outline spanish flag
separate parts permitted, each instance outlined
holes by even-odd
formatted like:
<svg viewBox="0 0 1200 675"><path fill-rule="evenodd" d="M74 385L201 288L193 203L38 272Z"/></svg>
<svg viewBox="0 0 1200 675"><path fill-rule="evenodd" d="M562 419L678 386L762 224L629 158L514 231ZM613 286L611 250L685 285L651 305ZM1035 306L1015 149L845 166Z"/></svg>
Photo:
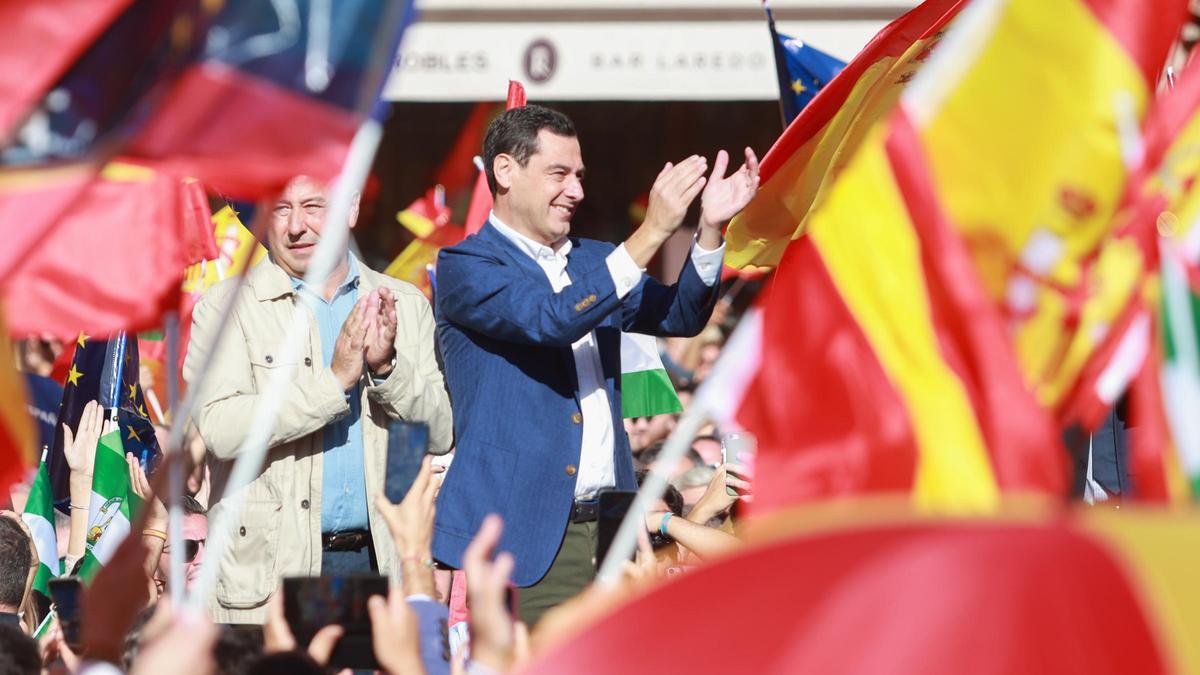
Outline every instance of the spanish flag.
<svg viewBox="0 0 1200 675"><path fill-rule="evenodd" d="M831 80L799 114L765 156L760 167L761 189L752 203L730 223L727 233L726 264L735 267L777 265L790 241L802 234L810 217L874 123L886 117L902 91L931 54L946 24L957 14L965 0L927 0L881 30L853 61Z"/></svg>
<svg viewBox="0 0 1200 675"><path fill-rule="evenodd" d="M750 345L735 336L729 351L756 367L736 408L736 421L756 435L759 449L754 509L757 514L803 501L877 493L908 494L918 508L940 512L980 512L997 507L1001 492L1064 493L1066 486L1065 454L1054 420L1034 401L1022 379L1004 321L981 286L967 250L941 211L921 154L920 141L901 110L887 123L876 126L810 220L808 235L791 243L759 302L758 314L749 320Z"/></svg>
<svg viewBox="0 0 1200 675"><path fill-rule="evenodd" d="M1137 132L1152 97L1158 73L1183 22L1186 0L981 0L964 9L939 49L901 98L918 131L940 203L965 240L988 297L1001 308L1012 337L1021 371L1039 401L1068 423L1078 395L1081 376L1105 345L1149 335L1148 325L1131 321L1129 310L1142 296L1148 257L1137 237L1119 230L1118 208L1141 159ZM1141 358L1129 358L1109 372L1105 386L1112 400L1136 374ZM1138 357L1138 344L1128 343L1124 356Z"/></svg>

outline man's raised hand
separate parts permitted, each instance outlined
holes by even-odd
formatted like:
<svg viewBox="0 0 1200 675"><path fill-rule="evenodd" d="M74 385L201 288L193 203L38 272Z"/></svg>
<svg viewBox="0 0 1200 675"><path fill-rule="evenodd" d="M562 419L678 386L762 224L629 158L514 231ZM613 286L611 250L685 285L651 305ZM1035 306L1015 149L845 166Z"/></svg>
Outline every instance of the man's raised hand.
<svg viewBox="0 0 1200 675"><path fill-rule="evenodd" d="M644 223L662 235L669 236L681 225L689 207L707 183L704 174L707 167L706 159L702 156L694 155L677 164L666 164L656 179L650 193Z"/></svg>
<svg viewBox="0 0 1200 675"><path fill-rule="evenodd" d="M729 155L723 150L719 151L713 165L713 169L701 196L701 204L700 227L705 228L722 228L747 205L756 193L759 185L759 167L757 157L750 147L744 149L745 162L739 169L729 176L724 175L729 163Z"/></svg>
<svg viewBox="0 0 1200 675"><path fill-rule="evenodd" d="M366 331L367 327L365 317L369 296L359 299L344 323L335 343L331 366L332 371L344 391L351 389L359 380L363 374Z"/></svg>
<svg viewBox="0 0 1200 675"><path fill-rule="evenodd" d="M390 373L395 355L395 341L398 321L395 306L395 298L389 289L381 286L368 296L368 305L365 338L367 366L375 377L385 377Z"/></svg>

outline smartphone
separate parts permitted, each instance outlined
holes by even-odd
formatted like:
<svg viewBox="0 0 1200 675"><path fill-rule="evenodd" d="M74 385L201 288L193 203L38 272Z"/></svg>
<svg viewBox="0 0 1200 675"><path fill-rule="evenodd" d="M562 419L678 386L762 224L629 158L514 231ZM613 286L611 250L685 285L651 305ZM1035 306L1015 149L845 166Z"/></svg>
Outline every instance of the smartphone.
<svg viewBox="0 0 1200 675"><path fill-rule="evenodd" d="M732 432L722 436L722 462L726 467L726 477L732 476L741 480L748 480L749 476L730 470L729 463L731 461L738 466L748 469L753 464L756 445L753 436L740 432ZM737 489L727 484L726 491L729 496L736 496L740 494Z"/></svg>
<svg viewBox="0 0 1200 675"><path fill-rule="evenodd" d="M389 425L388 445L385 476L384 493L389 501L396 503L402 500L414 481L419 470L421 462L427 452L429 444L429 428L427 424L396 420Z"/></svg>
<svg viewBox="0 0 1200 675"><path fill-rule="evenodd" d="M318 630L327 625L335 624L342 626L345 632L334 648L329 664L332 668L373 669L379 668L372 647L371 626L367 605L368 598L375 594L386 598L388 594L388 578L378 575L353 575L349 576L289 577L283 579L284 607L285 618L299 645L306 647Z"/></svg>
<svg viewBox="0 0 1200 675"><path fill-rule="evenodd" d="M637 493L633 491L629 491L610 489L603 489L598 494L599 506L597 528L597 544L595 562L597 569L602 565L618 529L632 505Z"/></svg>
<svg viewBox="0 0 1200 675"><path fill-rule="evenodd" d="M70 649L77 654L81 651L80 637L81 633L81 618L80 614L82 590L82 586L78 577L51 578L48 583L50 593L58 618L59 624L64 640Z"/></svg>

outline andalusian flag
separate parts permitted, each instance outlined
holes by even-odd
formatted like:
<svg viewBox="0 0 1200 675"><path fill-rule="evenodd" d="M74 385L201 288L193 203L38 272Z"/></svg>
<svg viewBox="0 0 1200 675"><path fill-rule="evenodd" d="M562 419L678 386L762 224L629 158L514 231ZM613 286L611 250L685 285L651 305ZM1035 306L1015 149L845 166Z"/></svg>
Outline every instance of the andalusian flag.
<svg viewBox="0 0 1200 675"><path fill-rule="evenodd" d="M1138 370L1146 354L1151 322L1147 312L1131 313L1143 293L1148 261L1143 242L1118 230L1117 209L1142 158L1138 132L1172 41L1178 36L1186 12L1187 0L978 0L964 9L929 62L902 95L902 105L917 128L939 200L967 245L988 297L1003 309L1022 372L1040 403L1057 412L1061 421L1097 422ZM1109 344L1114 358L1088 382L1084 374Z"/></svg>
<svg viewBox="0 0 1200 675"><path fill-rule="evenodd" d="M111 557L121 542L129 533L134 514L142 502L131 491L122 435L114 414L107 419L96 452L84 560L79 575L90 579Z"/></svg>
<svg viewBox="0 0 1200 675"><path fill-rule="evenodd" d="M755 199L733 220L728 229L725 263L734 268L777 265L789 243L803 233L811 216L876 121L884 120L905 88L932 53L947 23L955 16L966 0L927 0L882 29L861 52L808 103L764 157L760 169L761 187Z"/></svg>
<svg viewBox="0 0 1200 675"><path fill-rule="evenodd" d="M130 341L123 332L109 340L105 350L105 361L100 375L99 402L106 414L106 421L96 451L84 561L80 574L89 579L108 561L119 544L129 532L131 519L142 501L130 490L128 466L125 459L127 441L137 447L149 441L141 438L135 426L121 424L119 407L126 397L137 393L135 384L126 384L124 378L130 367L137 373L136 340ZM143 453L140 459L148 460L149 456Z"/></svg>
<svg viewBox="0 0 1200 675"><path fill-rule="evenodd" d="M46 461L47 452L43 451L42 459L29 493L22 518L29 528L38 554L39 564L34 581L33 588L49 598L48 580L62 573L57 547L53 501Z"/></svg>
<svg viewBox="0 0 1200 675"><path fill-rule="evenodd" d="M997 506L1002 492L1065 493L1067 473L1057 425L1033 398L1021 377L1004 320L983 290L964 244L940 210L915 132L901 110L888 123L873 130L810 221L808 234L791 244L754 311L734 335L697 400L708 412L730 414L758 439L754 510L760 513L804 501L886 493L907 495L918 508L941 511L987 511Z"/></svg>
<svg viewBox="0 0 1200 675"><path fill-rule="evenodd" d="M651 336L634 333L621 333L621 376L622 410L624 418L641 417L682 411L682 405L664 368L658 348L657 339Z"/></svg>

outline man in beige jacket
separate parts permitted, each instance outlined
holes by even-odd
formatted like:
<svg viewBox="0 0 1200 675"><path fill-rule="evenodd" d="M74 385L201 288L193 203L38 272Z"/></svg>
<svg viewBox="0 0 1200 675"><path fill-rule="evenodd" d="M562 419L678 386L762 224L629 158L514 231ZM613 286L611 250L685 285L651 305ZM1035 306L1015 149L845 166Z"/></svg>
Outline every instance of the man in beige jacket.
<svg viewBox="0 0 1200 675"><path fill-rule="evenodd" d="M266 235L270 257L251 270L240 290L232 279L213 287L196 306L184 374L191 386L203 375L199 371L228 296L237 291L234 312L221 338L211 372L202 377L202 407L195 423L215 461L212 470L212 515L219 515L229 473L251 422L259 395L279 368L294 374L274 429L267 458L257 478L245 490L246 501L228 552L219 560L206 561L220 566L213 612L215 622L264 622L267 602L283 576L388 571L396 563L387 526L369 504L383 488L389 422L398 419L429 424L431 453L444 454L452 442L452 421L448 397L434 353L434 322L428 302L414 286L369 270L344 248L337 268L321 289L310 288L301 282L325 223L327 188L304 176L290 182L270 213ZM306 306L313 317L296 362L281 363L284 337L296 304ZM349 216L352 228L357 216L357 205Z"/></svg>

